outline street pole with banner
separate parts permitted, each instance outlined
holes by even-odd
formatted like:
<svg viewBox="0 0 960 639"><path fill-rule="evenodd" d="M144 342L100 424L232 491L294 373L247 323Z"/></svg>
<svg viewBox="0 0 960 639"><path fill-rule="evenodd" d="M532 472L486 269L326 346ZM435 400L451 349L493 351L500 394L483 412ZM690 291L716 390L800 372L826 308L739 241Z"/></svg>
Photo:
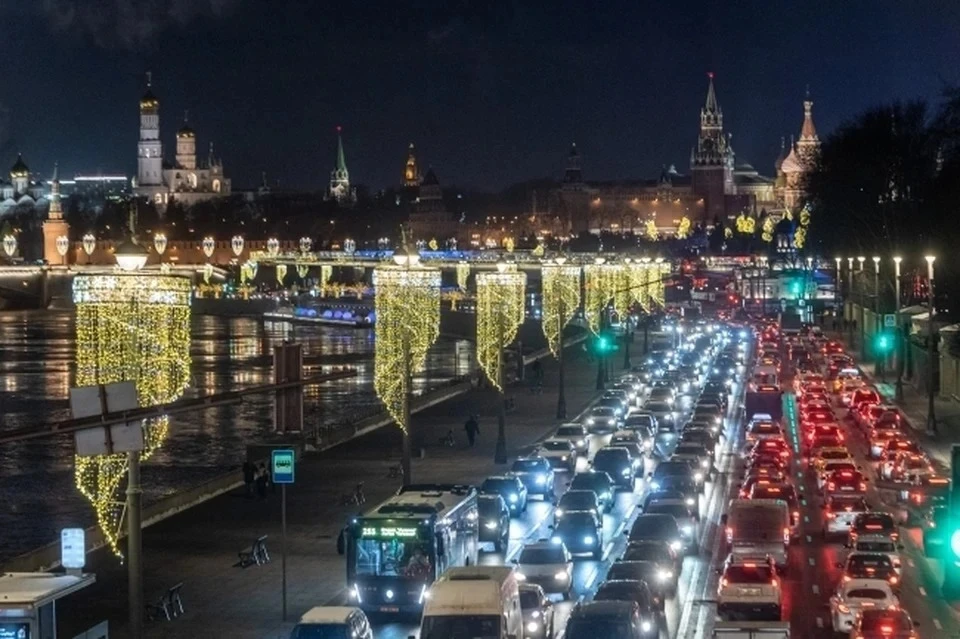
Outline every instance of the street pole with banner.
<svg viewBox="0 0 960 639"><path fill-rule="evenodd" d="M281 545L282 595L282 620L287 621L287 544L286 489L288 484L293 484L295 476L295 451L291 449L274 449L271 456L271 476L273 483L281 485Z"/></svg>

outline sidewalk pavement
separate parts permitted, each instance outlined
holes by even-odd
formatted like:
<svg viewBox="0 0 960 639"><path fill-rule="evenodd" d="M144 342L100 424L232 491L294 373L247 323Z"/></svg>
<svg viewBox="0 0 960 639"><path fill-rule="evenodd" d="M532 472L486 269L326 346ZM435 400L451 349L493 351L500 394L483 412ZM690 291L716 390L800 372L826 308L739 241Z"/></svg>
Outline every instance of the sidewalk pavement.
<svg viewBox="0 0 960 639"><path fill-rule="evenodd" d="M356 483L363 481L368 507L390 496L400 485L399 479L388 477L389 468L399 462L401 441L399 429L388 426L324 453L310 454L298 463L297 483L287 488L287 555L288 623L281 622L281 514L279 490L263 499L246 499L242 491L222 495L144 530L143 544L145 596L148 604L180 581L186 614L171 621L151 621L146 624L145 637L228 637L232 639L287 637L294 623L308 608L332 601L345 587L345 560L336 552L336 539L347 517L359 508L340 506L341 495L351 493ZM412 473L414 482L479 483L486 476L504 467L492 463L497 433L497 395L491 391L478 389L413 416L415 436L425 443L425 458L414 459ZM72 637L105 619L109 620L111 637L128 637L126 566L103 550L88 556L87 570L97 574L97 584L58 603L61 636ZM528 448L555 428L558 368L555 359L544 360L544 392L535 395L525 387L508 387L517 404L507 416L507 444L511 455ZM566 351L566 394L569 418L576 418L595 395L596 367L580 347ZM262 535L268 535L267 545L272 561L262 566L236 567L238 552ZM478 415L481 430L476 446L468 449L463 424L470 413ZM452 428L458 445L453 448L440 447L439 441ZM619 372L623 359L612 357L613 371Z"/></svg>
<svg viewBox="0 0 960 639"><path fill-rule="evenodd" d="M954 443L960 443L960 403L936 396L934 402L934 411L937 427L937 434L932 434L927 431L927 421L929 400L927 395L917 390L912 384L905 381L903 385L903 400L896 403L896 371L887 370L882 381L877 378L874 363L858 362L858 366L873 383L884 398L892 404L897 404L916 437L933 460L944 467L939 470L949 470L951 461L951 448ZM844 335L831 333L830 337L839 341L847 346ZM858 354L855 350L846 349L856 359Z"/></svg>

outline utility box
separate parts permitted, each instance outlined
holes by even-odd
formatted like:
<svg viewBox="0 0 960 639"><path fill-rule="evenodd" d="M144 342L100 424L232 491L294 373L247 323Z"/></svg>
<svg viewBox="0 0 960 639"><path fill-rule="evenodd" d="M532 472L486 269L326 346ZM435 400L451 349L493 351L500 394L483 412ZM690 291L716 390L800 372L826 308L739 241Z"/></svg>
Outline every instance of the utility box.
<svg viewBox="0 0 960 639"><path fill-rule="evenodd" d="M275 391L274 420L275 432L280 433L302 432L303 428L303 385L296 385ZM274 363L273 384L282 384L301 381L303 377L303 363L302 344L286 343L274 348Z"/></svg>

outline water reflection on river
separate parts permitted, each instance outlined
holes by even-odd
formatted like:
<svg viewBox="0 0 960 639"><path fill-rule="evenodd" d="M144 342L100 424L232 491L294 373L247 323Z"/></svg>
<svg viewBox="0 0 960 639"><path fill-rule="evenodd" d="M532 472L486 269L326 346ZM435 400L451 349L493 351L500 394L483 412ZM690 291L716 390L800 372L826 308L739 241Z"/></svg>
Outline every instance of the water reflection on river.
<svg viewBox="0 0 960 639"><path fill-rule="evenodd" d="M357 377L308 388L305 403L307 424L330 423L371 410L377 402L372 389L373 365L373 331L334 327L296 326L283 323L260 323L255 319L202 316L192 319L192 381L186 397L270 383L273 346L287 339L303 344L305 359L313 373L327 366L349 365L358 369ZM56 540L63 526L93 526L93 510L74 488L72 438L58 437L0 445L0 561ZM72 312L0 312L0 431L23 428L69 418L68 395L74 372L74 333ZM259 441L272 431L271 399L266 395L248 396L243 403L172 417L169 439L144 468L145 499L148 503L188 485L196 484L241 463L246 443ZM441 338L429 354L428 371L415 381L419 387L468 372L473 358L470 343Z"/></svg>

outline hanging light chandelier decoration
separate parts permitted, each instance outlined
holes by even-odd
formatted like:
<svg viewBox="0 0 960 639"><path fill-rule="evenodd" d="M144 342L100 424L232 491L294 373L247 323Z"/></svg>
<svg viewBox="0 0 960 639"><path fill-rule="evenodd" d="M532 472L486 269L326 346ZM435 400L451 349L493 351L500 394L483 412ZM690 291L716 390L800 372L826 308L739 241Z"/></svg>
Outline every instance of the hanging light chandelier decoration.
<svg viewBox="0 0 960 639"><path fill-rule="evenodd" d="M526 274L504 264L499 264L496 272L478 273L476 277L477 317L477 360L489 380L498 390L502 390L501 371L502 362L501 351L514 340L525 315L524 295L526 284Z"/></svg>
<svg viewBox="0 0 960 639"><path fill-rule="evenodd" d="M557 356L561 343L562 330L578 310L581 299L581 288L580 284L581 270L579 266L559 264L544 264L541 270L542 286L542 328L552 355Z"/></svg>

